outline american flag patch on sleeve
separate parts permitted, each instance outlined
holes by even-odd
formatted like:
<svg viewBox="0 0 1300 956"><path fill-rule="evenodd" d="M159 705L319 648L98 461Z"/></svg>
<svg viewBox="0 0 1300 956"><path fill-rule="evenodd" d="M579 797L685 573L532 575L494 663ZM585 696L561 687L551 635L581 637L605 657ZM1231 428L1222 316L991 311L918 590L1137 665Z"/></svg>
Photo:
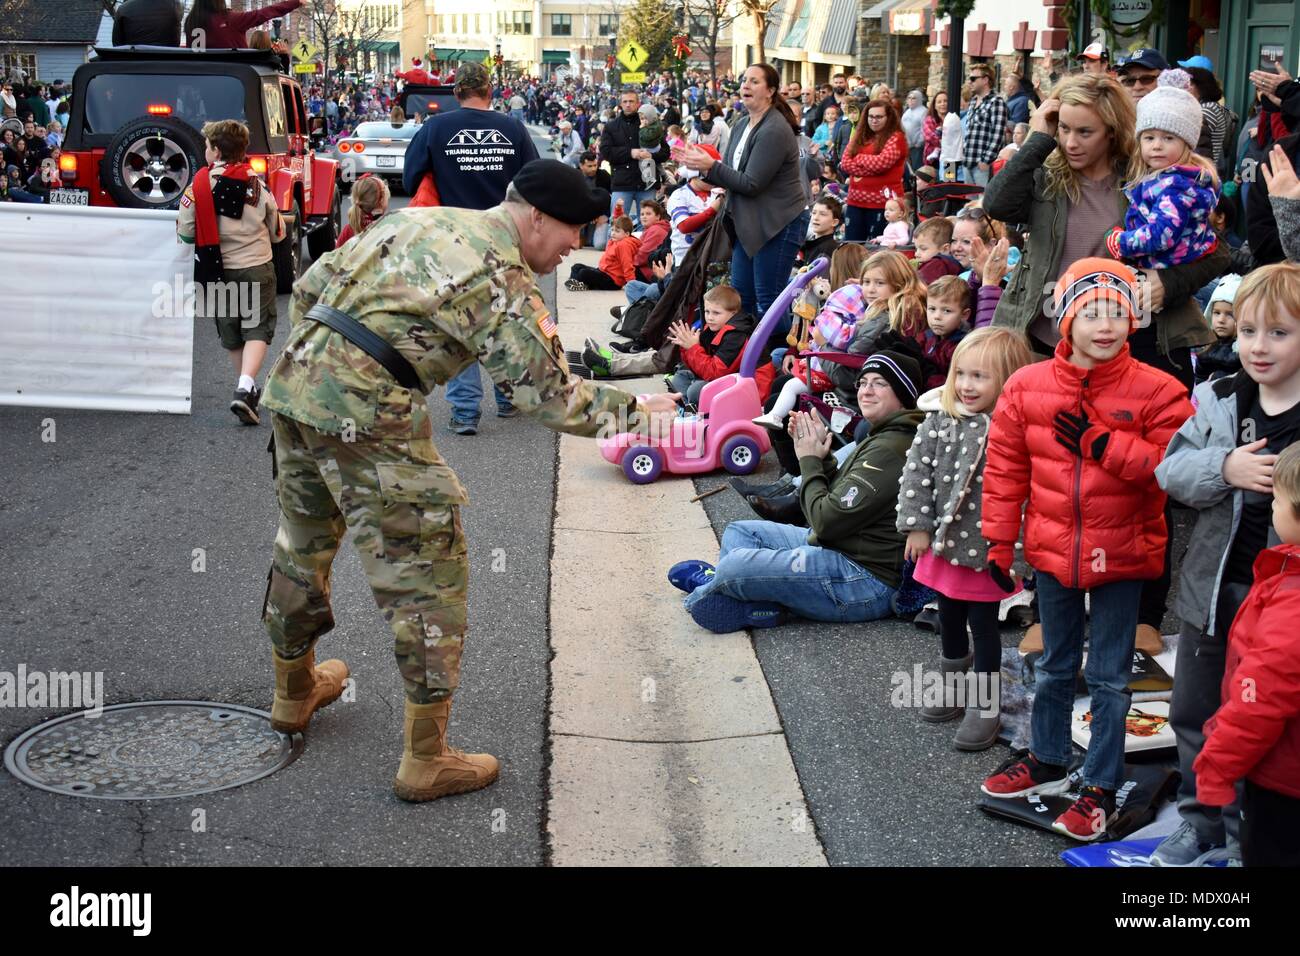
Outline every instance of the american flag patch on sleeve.
<svg viewBox="0 0 1300 956"><path fill-rule="evenodd" d="M551 316L549 312L543 312L536 322L542 332L547 338L551 338L555 337L558 331L558 326Z"/></svg>

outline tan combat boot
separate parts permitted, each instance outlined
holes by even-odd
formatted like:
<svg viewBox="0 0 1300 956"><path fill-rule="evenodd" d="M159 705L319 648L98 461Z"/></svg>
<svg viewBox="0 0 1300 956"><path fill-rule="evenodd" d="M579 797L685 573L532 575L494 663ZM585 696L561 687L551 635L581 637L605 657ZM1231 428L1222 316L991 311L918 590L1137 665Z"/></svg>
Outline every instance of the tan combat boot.
<svg viewBox="0 0 1300 956"><path fill-rule="evenodd" d="M1163 652L1163 639L1158 629L1148 624L1139 624L1136 629L1135 640L1135 649L1143 651L1154 657Z"/></svg>
<svg viewBox="0 0 1300 956"><path fill-rule="evenodd" d="M1040 623L1035 623L1028 627L1018 649L1021 654L1027 654L1037 652L1041 653L1043 649L1042 627Z"/></svg>
<svg viewBox="0 0 1300 956"><path fill-rule="evenodd" d="M313 648L299 658L286 660L273 650L276 678L271 724L275 730L285 733L301 733L305 730L314 712L338 699L343 692L343 683L350 673L347 665L339 660L328 660L316 667Z"/></svg>
<svg viewBox="0 0 1300 956"><path fill-rule="evenodd" d="M449 795L473 791L491 785L498 777L499 763L495 757L485 754L467 754L446 744L446 733L451 706L451 698L443 701L420 705L405 701L405 742L403 755L394 784L396 795L406 801L423 802Z"/></svg>

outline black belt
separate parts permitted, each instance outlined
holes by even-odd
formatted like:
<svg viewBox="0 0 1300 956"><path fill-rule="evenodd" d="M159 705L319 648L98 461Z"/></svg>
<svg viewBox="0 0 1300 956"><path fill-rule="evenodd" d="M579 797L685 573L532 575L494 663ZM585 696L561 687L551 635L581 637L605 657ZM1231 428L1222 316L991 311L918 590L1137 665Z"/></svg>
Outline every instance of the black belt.
<svg viewBox="0 0 1300 956"><path fill-rule="evenodd" d="M317 303L307 312L306 317L327 326L338 333L378 362L405 388L423 392L423 385L414 367L386 340L347 314L328 305Z"/></svg>

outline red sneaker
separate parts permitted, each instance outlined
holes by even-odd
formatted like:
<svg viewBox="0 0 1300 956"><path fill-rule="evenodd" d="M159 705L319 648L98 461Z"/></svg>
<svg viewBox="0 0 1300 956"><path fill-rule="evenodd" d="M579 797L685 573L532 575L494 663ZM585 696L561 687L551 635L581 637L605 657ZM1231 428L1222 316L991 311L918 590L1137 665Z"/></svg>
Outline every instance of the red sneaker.
<svg viewBox="0 0 1300 956"><path fill-rule="evenodd" d="M996 772L985 780L981 787L982 792L992 797L1009 799L1038 794L1058 794L1066 792L1069 785L1068 769L1062 766L1042 763L1027 750L1013 752L1010 758L1000 766Z"/></svg>
<svg viewBox="0 0 1300 956"><path fill-rule="evenodd" d="M1078 799L1053 822L1052 829L1081 842L1090 842L1104 836L1108 828L1117 817L1114 792L1091 786L1086 786L1081 789Z"/></svg>

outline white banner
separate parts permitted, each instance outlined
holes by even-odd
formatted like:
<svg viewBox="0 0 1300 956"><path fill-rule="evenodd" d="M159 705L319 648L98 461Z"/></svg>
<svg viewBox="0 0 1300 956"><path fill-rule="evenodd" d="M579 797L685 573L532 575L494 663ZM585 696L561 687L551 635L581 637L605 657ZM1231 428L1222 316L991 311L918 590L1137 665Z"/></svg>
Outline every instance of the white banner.
<svg viewBox="0 0 1300 956"><path fill-rule="evenodd" d="M191 380L194 321L185 292L192 278L192 246L176 242L176 212L0 203L0 257L5 277L0 323L0 404L188 414L191 407Z"/></svg>

